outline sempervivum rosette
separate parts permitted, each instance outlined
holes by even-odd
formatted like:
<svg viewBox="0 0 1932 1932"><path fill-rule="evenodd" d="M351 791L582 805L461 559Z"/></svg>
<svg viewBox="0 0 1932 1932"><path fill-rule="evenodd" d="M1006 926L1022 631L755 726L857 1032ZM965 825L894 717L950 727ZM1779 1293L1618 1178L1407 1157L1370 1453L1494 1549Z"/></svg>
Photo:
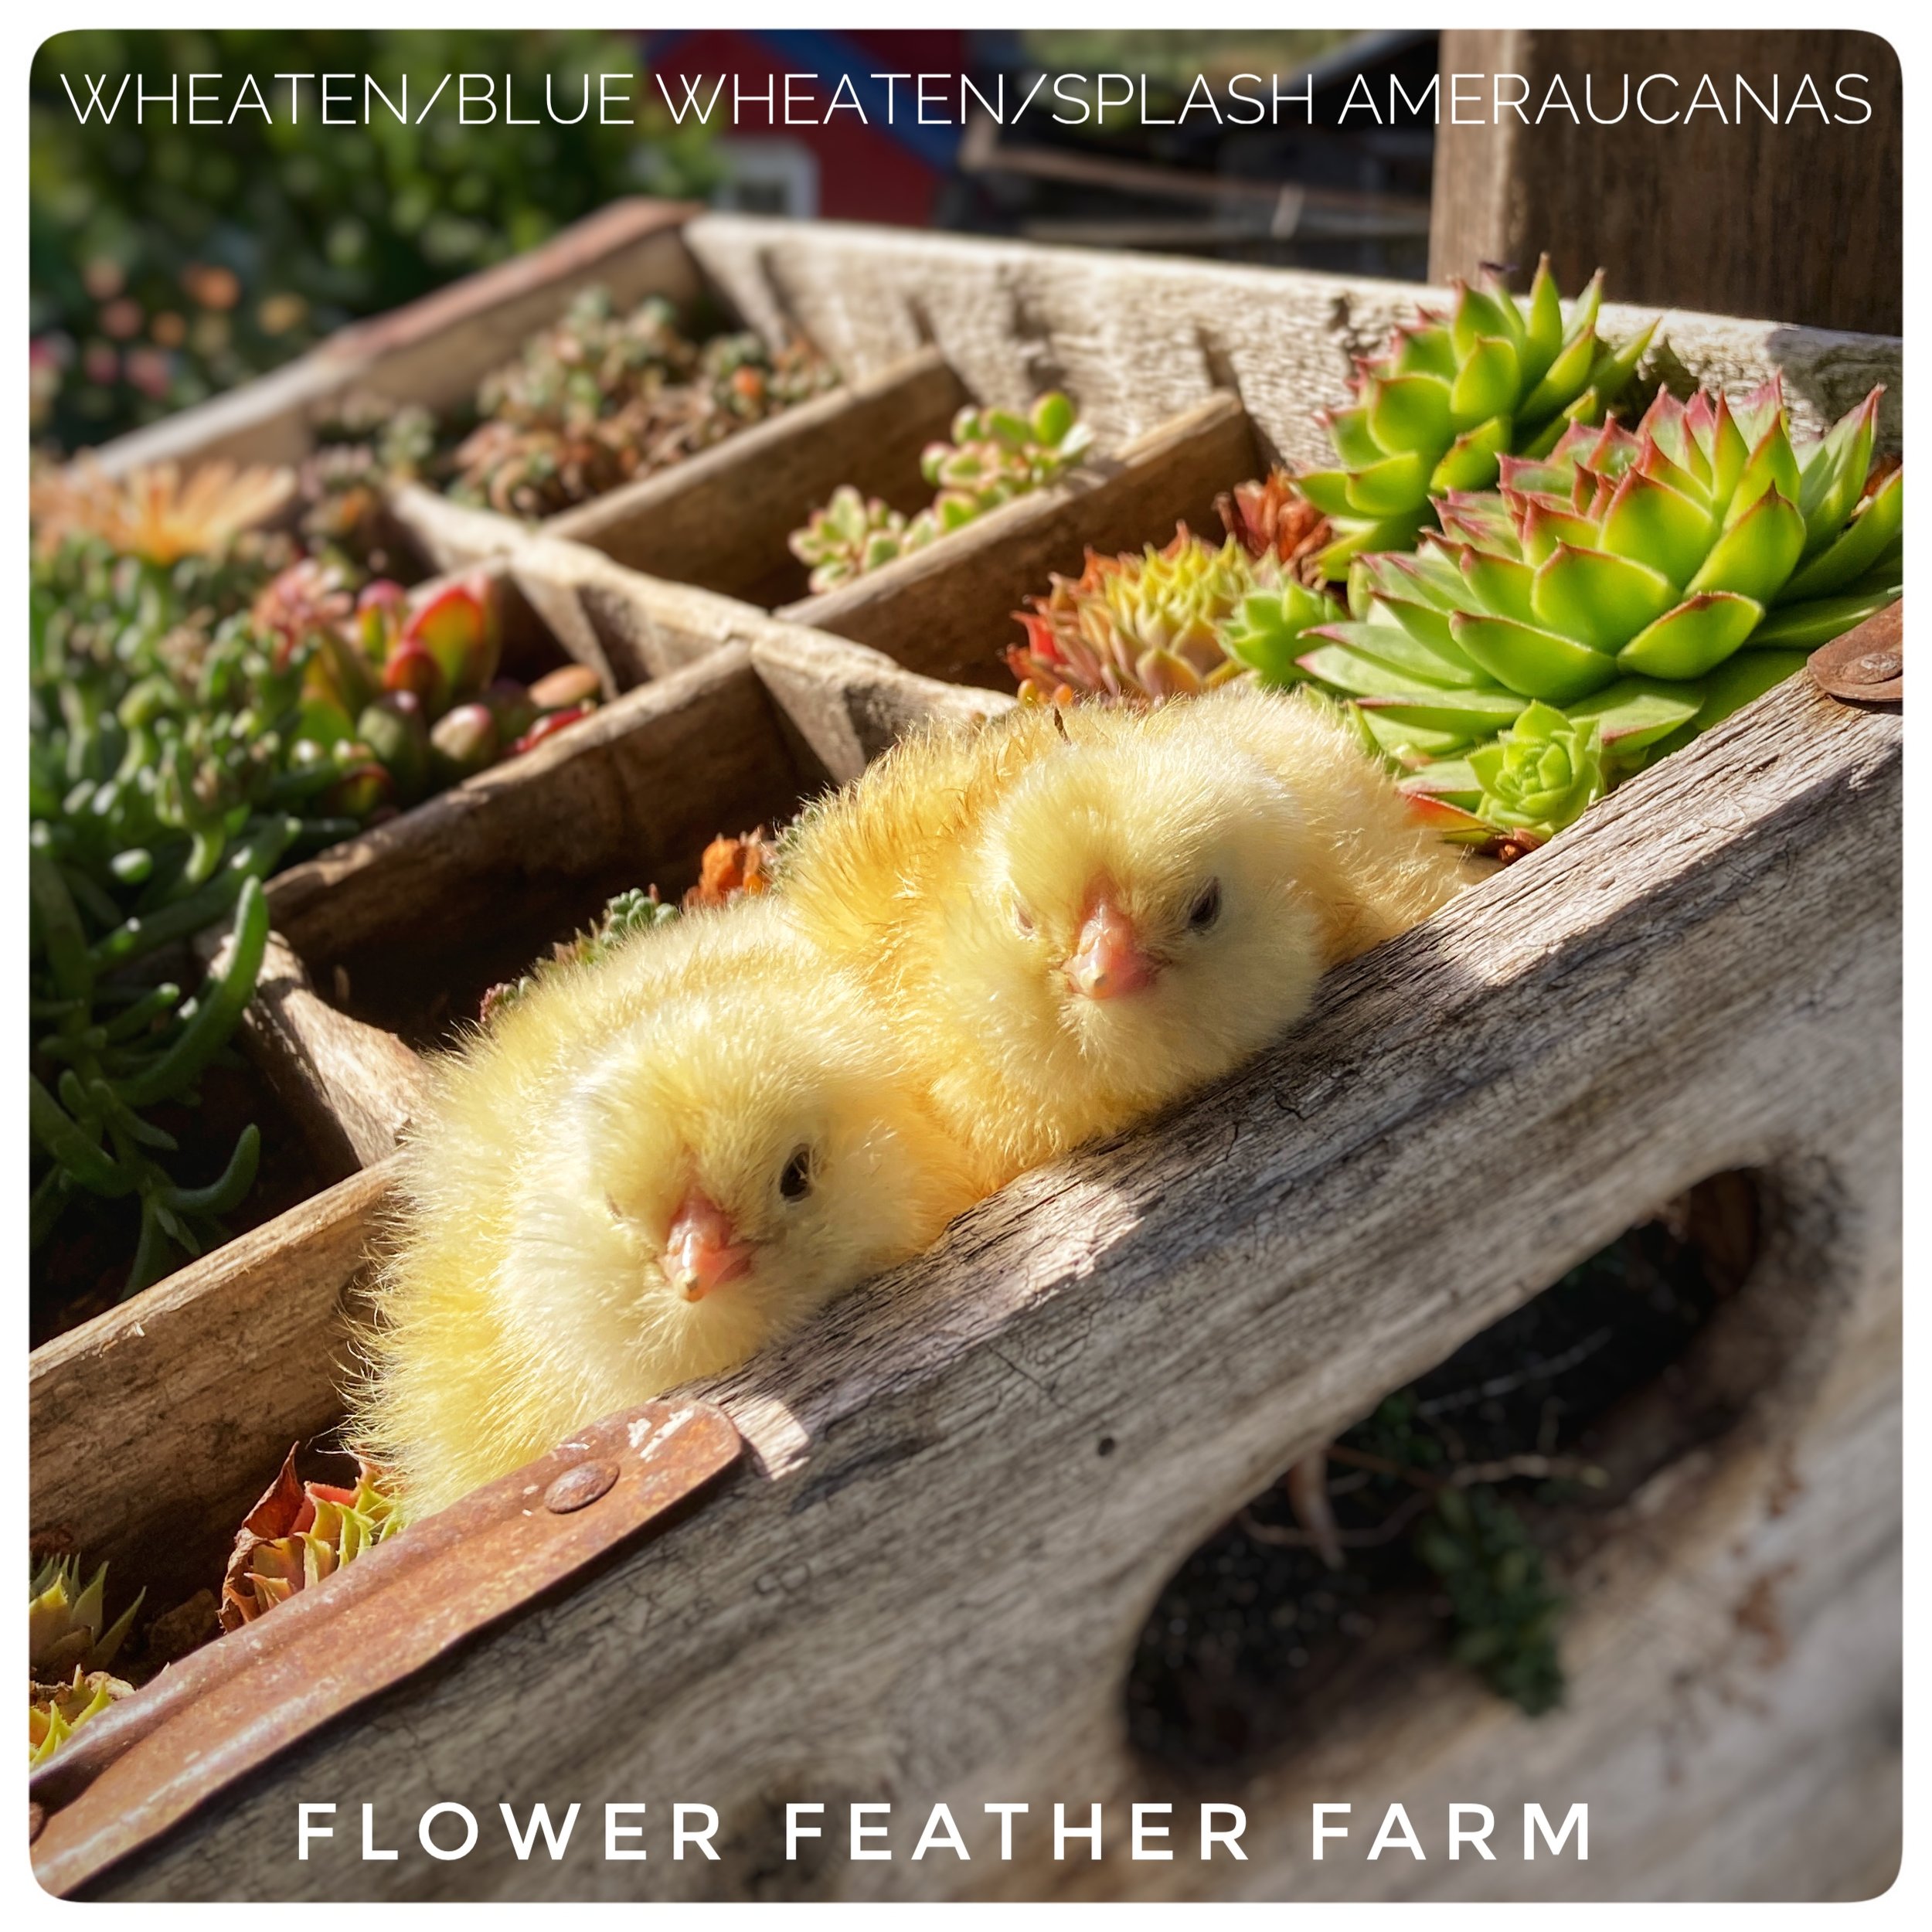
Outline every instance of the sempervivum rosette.
<svg viewBox="0 0 1932 1932"><path fill-rule="evenodd" d="M1628 383L1655 325L1614 349L1597 335L1602 275L1593 278L1566 318L1546 257L1539 264L1526 303L1519 303L1495 272L1485 270L1481 287L1459 284L1454 313L1446 320L1425 311L1417 323L1398 328L1386 353L1358 362L1354 403L1323 415L1338 465L1298 476L1296 488L1332 522L1335 534L1321 560L1328 577L1342 577L1355 555L1410 546L1429 520L1430 500L1452 491L1484 490L1495 482L1503 456L1547 454L1573 423L1598 423Z"/></svg>
<svg viewBox="0 0 1932 1932"><path fill-rule="evenodd" d="M1461 755L1512 730L1533 700L1591 730L1612 779L1679 743L1788 675L1807 652L1898 597L1902 578L1902 471L1871 465L1879 390L1808 446L1794 446L1779 385L1774 381L1738 403L1701 394L1687 405L1662 393L1635 430L1573 424L1543 459L1502 457L1495 492L1450 492L1435 502L1440 527L1414 555L1381 554L1359 559L1350 587L1353 619L1311 633L1324 641L1297 660L1301 672L1355 701L1362 726L1381 750L1416 773L1410 789L1451 806L1473 837L1505 825L1506 815L1483 778L1504 764ZM1561 809L1539 824L1507 828L1546 836L1580 811L1587 787L1557 787Z"/></svg>

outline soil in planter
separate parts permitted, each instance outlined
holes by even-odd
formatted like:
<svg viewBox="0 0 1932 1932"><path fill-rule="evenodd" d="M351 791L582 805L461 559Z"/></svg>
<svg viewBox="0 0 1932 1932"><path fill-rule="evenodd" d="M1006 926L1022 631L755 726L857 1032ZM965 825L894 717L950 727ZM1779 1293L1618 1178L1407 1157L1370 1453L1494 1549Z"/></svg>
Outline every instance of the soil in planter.
<svg viewBox="0 0 1932 1932"><path fill-rule="evenodd" d="M252 1066L212 1065L200 1081L201 1104L193 1108L175 1101L155 1107L144 1116L180 1141L180 1153L167 1157L169 1170L184 1185L201 1185L220 1174L243 1128L252 1121L261 1132L261 1151L256 1182L240 1207L223 1219L230 1239L262 1224L346 1175L318 1159L294 1121ZM115 1305L123 1296L139 1232L139 1206L131 1200L78 1196L32 1264L30 1277L30 1346L36 1346ZM187 1265L191 1258L177 1250L172 1256L175 1267Z"/></svg>
<svg viewBox="0 0 1932 1932"><path fill-rule="evenodd" d="M1247 1770L1360 1716L1366 1701L1398 1696L1417 1667L1456 1654L1524 1708L1540 1711L1561 1700L1562 1580L1601 1539L1607 1513L1665 1465L1725 1434L1781 1360L1773 1346L1740 1376L1733 1359L1713 1363L1728 1304L1736 1304L1757 1238L1757 1193L1749 1176L1726 1174L1706 1182L1490 1328L1339 1437L1330 1454L1327 1486L1345 1563L1334 1570L1317 1554L1281 1485L1264 1492L1187 1560L1163 1591L1141 1633L1126 1688L1130 1736L1145 1758L1180 1775ZM1495 1477L1461 1487L1445 1512L1442 1480L1480 1464Z"/></svg>

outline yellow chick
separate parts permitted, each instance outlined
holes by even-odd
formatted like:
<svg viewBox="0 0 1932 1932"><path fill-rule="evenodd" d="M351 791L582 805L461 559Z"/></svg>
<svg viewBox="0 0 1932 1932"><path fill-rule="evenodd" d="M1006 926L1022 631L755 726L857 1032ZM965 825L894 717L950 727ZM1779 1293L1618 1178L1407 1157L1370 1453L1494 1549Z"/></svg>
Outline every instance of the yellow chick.
<svg viewBox="0 0 1932 1932"><path fill-rule="evenodd" d="M1301 883L1318 907L1322 923L1325 964L1340 963L1411 928L1495 869L1495 863L1447 844L1417 818L1378 760L1370 756L1335 706L1303 689L1270 690L1245 681L1219 688L1199 698L1165 706L1149 716L1149 727L1244 750L1292 791L1306 820L1309 838Z"/></svg>
<svg viewBox="0 0 1932 1932"><path fill-rule="evenodd" d="M1431 838L1338 719L1304 697L1236 686L1146 713L1081 709L1060 719L1035 710L987 728L975 741L942 733L908 740L801 827L781 877L809 930L870 979L896 1018L945 1124L972 1153L987 1189L1085 1140L1124 1128L1227 1073L1294 1022L1325 968L1417 922L1474 879L1454 854Z"/></svg>
<svg viewBox="0 0 1932 1932"><path fill-rule="evenodd" d="M542 1453L585 1422L737 1365L841 1291L927 1246L978 1190L903 1065L891 1033L858 981L828 965L772 901L754 900L638 935L601 965L558 968L435 1073L434 1100L402 1155L401 1207L362 1345L370 1370L354 1397L350 1438L392 1473L407 1518L423 1515Z"/></svg>

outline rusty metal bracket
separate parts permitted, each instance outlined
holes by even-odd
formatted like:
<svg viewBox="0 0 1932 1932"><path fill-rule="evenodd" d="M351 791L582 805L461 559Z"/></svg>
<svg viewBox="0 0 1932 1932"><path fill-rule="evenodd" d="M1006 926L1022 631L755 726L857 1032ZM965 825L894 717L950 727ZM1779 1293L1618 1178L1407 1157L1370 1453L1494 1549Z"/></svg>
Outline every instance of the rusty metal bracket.
<svg viewBox="0 0 1932 1932"><path fill-rule="evenodd" d="M179 1821L192 1809L326 1723L400 1682L655 1523L731 1467L743 1445L723 1413L703 1403L653 1402L585 1429L548 1454L369 1551L352 1565L177 1663L92 1722L30 1781L30 1832L35 1876L45 1889L63 1896Z"/></svg>
<svg viewBox="0 0 1932 1932"><path fill-rule="evenodd" d="M1842 702L1857 703L1903 703L1903 601L1902 597L1836 639L1813 651L1806 666L1819 689Z"/></svg>

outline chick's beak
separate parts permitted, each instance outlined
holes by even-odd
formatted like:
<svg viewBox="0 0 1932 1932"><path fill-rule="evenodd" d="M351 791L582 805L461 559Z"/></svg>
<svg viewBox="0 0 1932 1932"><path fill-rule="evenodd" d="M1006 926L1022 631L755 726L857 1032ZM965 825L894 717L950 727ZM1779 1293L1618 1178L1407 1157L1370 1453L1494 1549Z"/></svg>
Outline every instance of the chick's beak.
<svg viewBox="0 0 1932 1932"><path fill-rule="evenodd" d="M1100 1001L1125 995L1150 985L1157 975L1158 964L1140 947L1132 920L1107 896L1098 898L1079 931L1074 950L1065 962L1064 973L1073 990L1089 998Z"/></svg>
<svg viewBox="0 0 1932 1932"><path fill-rule="evenodd" d="M738 1240L727 1214L699 1189L694 1188L685 1196L668 1228L662 1266L666 1280L687 1301L697 1302L714 1289L749 1272L752 1248Z"/></svg>

